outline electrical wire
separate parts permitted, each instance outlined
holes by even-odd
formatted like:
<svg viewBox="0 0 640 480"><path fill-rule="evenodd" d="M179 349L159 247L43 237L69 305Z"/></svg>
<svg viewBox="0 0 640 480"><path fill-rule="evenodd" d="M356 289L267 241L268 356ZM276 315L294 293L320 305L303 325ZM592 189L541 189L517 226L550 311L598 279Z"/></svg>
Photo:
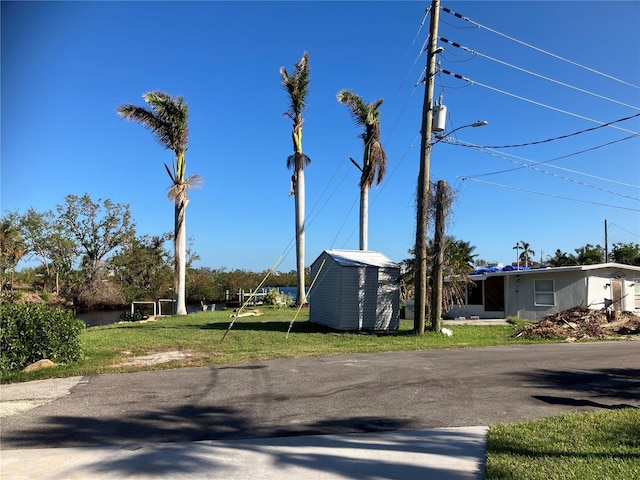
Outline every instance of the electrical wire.
<svg viewBox="0 0 640 480"><path fill-rule="evenodd" d="M606 123L601 121L600 121L555 107L517 95L479 82L470 79L461 75L442 69L442 73L467 82L471 84L480 86L499 93L539 106L561 113L602 125ZM640 133L612 125L608 125L609 127L637 135L640 135Z"/></svg>
<svg viewBox="0 0 640 480"><path fill-rule="evenodd" d="M543 140L519 144L495 146L484 146L480 148L491 148L495 149L512 148L536 145L546 143L557 140L568 138L599 129L604 127L640 116L640 113L610 122L605 123L596 127L593 127L569 134L567 134ZM636 135L631 135L631 136L603 145L605 146L635 137ZM566 157L558 157L562 159Z"/></svg>
<svg viewBox="0 0 640 480"><path fill-rule="evenodd" d="M507 154L501 154L501 152L495 152L491 149L482 149L481 151L495 157L535 171L572 183L589 188L597 190L624 198L640 202L640 198L630 196L608 190L560 175L537 168L531 164L525 164L503 156L506 155L523 160L531 161L530 160ZM579 173L578 171L573 173ZM472 178L471 176L466 178Z"/></svg>
<svg viewBox="0 0 640 480"><path fill-rule="evenodd" d="M623 106L636 110L640 110L640 107L635 106L591 92L587 90L577 87L525 69L506 62L470 49L455 42L453 42L443 37L439 37L440 40L455 47L470 53L509 67L528 74L580 92Z"/></svg>
<svg viewBox="0 0 640 480"><path fill-rule="evenodd" d="M543 161L535 162L531 165L549 164L551 162L570 157L575 156L602 148L617 143L634 138L637 136L633 135L616 140L600 145L569 154ZM640 188L638 185L633 185L608 179L562 167L551 165L548 166L600 180L624 186L636 188ZM527 167L523 166L482 174L474 175L469 176L474 178L487 176L519 170ZM498 147L494 147L474 146L465 142L459 142L455 143L445 140L445 143L476 149L485 149L500 148Z"/></svg>
<svg viewBox="0 0 640 480"><path fill-rule="evenodd" d="M566 200L589 204L607 207L640 212L640 209L602 203L579 199L541 192L538 192L514 186L501 184L465 177L458 177L458 178L464 181L471 181L513 190L545 196L553 198Z"/></svg>
<svg viewBox="0 0 640 480"><path fill-rule="evenodd" d="M452 11L445 7L440 7L442 11L451 14L456 17L477 26L478 27L486 30L539 52L553 57L557 59L571 64L607 78L634 88L640 89L640 86L628 82L617 78L594 69L565 58L532 45L500 32L490 28Z"/></svg>

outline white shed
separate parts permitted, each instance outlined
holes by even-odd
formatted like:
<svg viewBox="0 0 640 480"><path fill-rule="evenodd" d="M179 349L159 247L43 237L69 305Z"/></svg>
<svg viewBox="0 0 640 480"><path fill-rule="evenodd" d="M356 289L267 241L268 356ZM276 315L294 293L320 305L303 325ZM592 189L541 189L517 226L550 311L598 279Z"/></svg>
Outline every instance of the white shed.
<svg viewBox="0 0 640 480"><path fill-rule="evenodd" d="M326 250L311 264L311 278L316 279L312 289L309 302L311 322L327 326L337 330L364 331L397 330L399 326L399 305L400 291L399 282L400 270L399 266L381 253L366 251L340 250Z"/></svg>

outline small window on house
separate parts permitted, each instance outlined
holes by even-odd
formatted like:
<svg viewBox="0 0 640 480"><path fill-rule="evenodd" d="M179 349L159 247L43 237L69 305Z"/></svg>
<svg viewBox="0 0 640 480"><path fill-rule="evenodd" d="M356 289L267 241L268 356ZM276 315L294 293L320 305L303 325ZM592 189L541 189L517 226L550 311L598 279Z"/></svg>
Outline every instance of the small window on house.
<svg viewBox="0 0 640 480"><path fill-rule="evenodd" d="M483 305L483 281L476 281L475 284L467 284L467 305Z"/></svg>
<svg viewBox="0 0 640 480"><path fill-rule="evenodd" d="M534 304L537 306L551 306L555 305L555 301L554 280L534 280Z"/></svg>

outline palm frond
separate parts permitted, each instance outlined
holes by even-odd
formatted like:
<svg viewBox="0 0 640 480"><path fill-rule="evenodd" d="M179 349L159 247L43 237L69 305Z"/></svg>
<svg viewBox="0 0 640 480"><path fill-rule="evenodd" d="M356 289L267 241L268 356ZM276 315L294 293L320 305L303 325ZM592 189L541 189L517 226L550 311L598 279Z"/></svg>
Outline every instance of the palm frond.
<svg viewBox="0 0 640 480"><path fill-rule="evenodd" d="M198 174L194 174L190 176L185 180L186 188L189 189L198 189L202 188L202 184L204 183L204 178L202 175Z"/></svg>
<svg viewBox="0 0 640 480"><path fill-rule="evenodd" d="M341 103L349 107L350 114L357 126L366 126L369 114L368 107L364 99L351 90L347 89L343 89L337 93L337 100Z"/></svg>
<svg viewBox="0 0 640 480"><path fill-rule="evenodd" d="M295 170L302 168L311 164L311 160L306 154L297 152L287 158L287 168Z"/></svg>
<svg viewBox="0 0 640 480"><path fill-rule="evenodd" d="M297 122L302 112L307 106L308 87L310 80L310 70L308 64L308 53L304 52L302 59L295 65L295 74L289 75L285 67L280 67L280 74L282 78L282 85L288 93L290 102L289 109L285 114Z"/></svg>
<svg viewBox="0 0 640 480"><path fill-rule="evenodd" d="M170 178L175 185L176 181L175 178L173 174L169 168L166 164L165 162L164 164L165 168Z"/></svg>

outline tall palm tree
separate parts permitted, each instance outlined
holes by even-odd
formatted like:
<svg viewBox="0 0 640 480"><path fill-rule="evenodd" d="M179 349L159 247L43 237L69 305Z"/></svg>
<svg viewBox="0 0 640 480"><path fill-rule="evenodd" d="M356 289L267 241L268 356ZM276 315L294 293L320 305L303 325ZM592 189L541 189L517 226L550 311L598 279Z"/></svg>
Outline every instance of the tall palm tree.
<svg viewBox="0 0 640 480"><path fill-rule="evenodd" d="M379 108L383 102L383 98L367 105L363 98L348 89L344 89L338 92L337 97L339 102L349 107L352 118L357 126L362 126L366 129L360 136L364 143L363 162L362 167L358 166L362 172L360 182L360 231L359 248L364 251L368 250L368 193L374 182L380 185L386 170L386 154L380 142Z"/></svg>
<svg viewBox="0 0 640 480"><path fill-rule="evenodd" d="M164 164L172 183L167 196L175 204L174 245L175 268L174 273L174 286L176 294L176 315L186 315L186 291L185 286L186 264L186 208L189 202L187 195L188 189L198 187L203 179L198 175L186 176L186 163L185 156L188 140L188 105L184 101L182 96L173 97L161 90L144 93L143 98L149 108L141 107L130 104L124 104L118 107L117 112L124 118L141 124L150 130L163 147L173 151L175 157L171 168Z"/></svg>
<svg viewBox="0 0 640 480"><path fill-rule="evenodd" d="M301 305L306 304L305 275L305 192L304 167L310 165L311 159L303 153L302 142L302 126L303 122L302 111L307 106L306 99L308 94L309 76L308 53L304 52L303 57L295 66L295 73L290 76L284 67L279 68L282 79L282 85L288 93L290 102L288 110L283 114L293 120L292 134L293 154L287 158L287 168L292 168L294 172L291 179L290 195L295 195L295 221L296 243L297 287L296 304Z"/></svg>

